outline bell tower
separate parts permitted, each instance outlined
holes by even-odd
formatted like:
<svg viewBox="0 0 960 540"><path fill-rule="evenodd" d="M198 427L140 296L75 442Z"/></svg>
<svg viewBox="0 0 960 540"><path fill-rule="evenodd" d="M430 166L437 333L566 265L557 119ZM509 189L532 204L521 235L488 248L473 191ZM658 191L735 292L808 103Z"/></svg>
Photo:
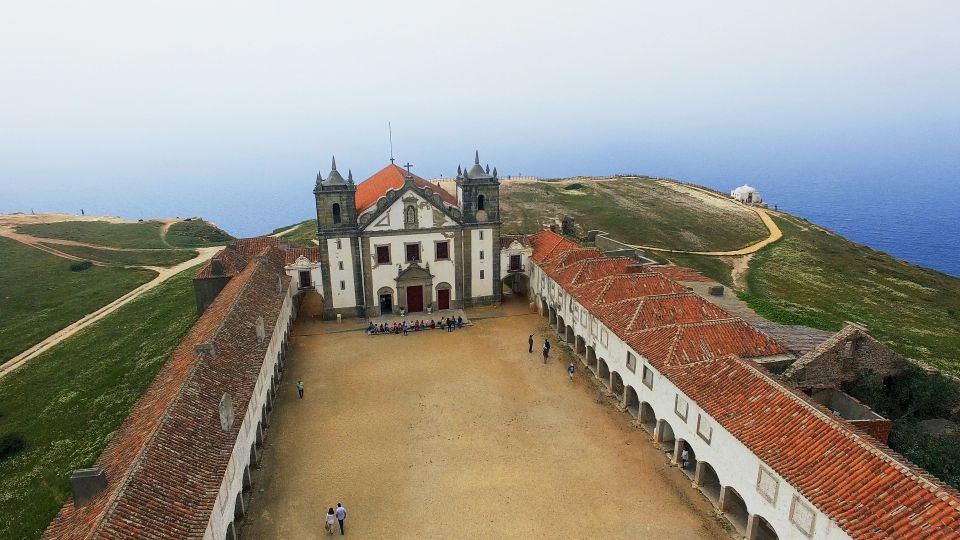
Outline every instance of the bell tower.
<svg viewBox="0 0 960 540"><path fill-rule="evenodd" d="M337 314L364 317L363 287L360 260L360 247L356 205L356 187L350 170L346 181L338 171L334 157L326 180L318 172L314 189L317 217L317 239L319 244L322 273L325 318L334 318Z"/></svg>
<svg viewBox="0 0 960 540"><path fill-rule="evenodd" d="M499 181L496 168L491 172L489 165L485 167L480 165L479 154L475 152L474 165L468 170L459 168L456 181L458 203L461 209L463 226L462 239L464 253L463 288L464 307L498 303L501 299L501 284L500 237L501 219L499 205Z"/></svg>

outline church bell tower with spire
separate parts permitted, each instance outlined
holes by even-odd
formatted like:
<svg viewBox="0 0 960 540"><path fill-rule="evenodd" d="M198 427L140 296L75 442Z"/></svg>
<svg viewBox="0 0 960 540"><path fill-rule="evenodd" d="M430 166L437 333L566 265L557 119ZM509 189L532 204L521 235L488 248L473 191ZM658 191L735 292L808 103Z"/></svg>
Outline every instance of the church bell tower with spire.
<svg viewBox="0 0 960 540"><path fill-rule="evenodd" d="M501 286L500 235L501 223L499 207L499 182L497 170L480 164L478 150L474 158L474 165L469 169L459 168L456 180L458 204L461 208L463 219L464 269L463 276L465 302L465 306L499 303L502 295Z"/></svg>
<svg viewBox="0 0 960 540"><path fill-rule="evenodd" d="M331 166L331 170L326 179L318 172L314 189L317 217L317 238L319 245L323 281L324 317L331 318L338 314L361 317L365 315L356 202L356 187L350 170L346 181L338 171L334 156Z"/></svg>

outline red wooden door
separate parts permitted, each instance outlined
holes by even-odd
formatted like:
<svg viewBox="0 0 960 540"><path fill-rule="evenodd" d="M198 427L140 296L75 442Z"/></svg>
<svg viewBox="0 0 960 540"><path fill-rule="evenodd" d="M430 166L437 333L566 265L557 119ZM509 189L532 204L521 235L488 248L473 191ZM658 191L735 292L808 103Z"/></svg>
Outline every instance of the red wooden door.
<svg viewBox="0 0 960 540"><path fill-rule="evenodd" d="M423 311L423 286L411 286L406 288L407 293L407 311L410 313Z"/></svg>
<svg viewBox="0 0 960 540"><path fill-rule="evenodd" d="M438 309L443 310L450 309L450 289L445 289L443 290L437 290L437 297Z"/></svg>

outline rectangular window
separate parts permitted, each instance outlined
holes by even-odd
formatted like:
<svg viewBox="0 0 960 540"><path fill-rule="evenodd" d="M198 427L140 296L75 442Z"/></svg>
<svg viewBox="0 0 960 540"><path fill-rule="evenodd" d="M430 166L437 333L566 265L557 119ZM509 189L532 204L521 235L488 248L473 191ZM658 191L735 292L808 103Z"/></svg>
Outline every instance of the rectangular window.
<svg viewBox="0 0 960 540"><path fill-rule="evenodd" d="M482 240L484 239L484 232L483 230L479 230L479 239Z"/></svg>
<svg viewBox="0 0 960 540"><path fill-rule="evenodd" d="M758 492L769 502L775 505L778 492L779 482L773 473L761 466L759 468L757 483L756 487Z"/></svg>
<svg viewBox="0 0 960 540"><path fill-rule="evenodd" d="M301 288L308 288L312 286L310 271L299 271L299 279Z"/></svg>
<svg viewBox="0 0 960 540"><path fill-rule="evenodd" d="M652 389L653 385L653 371L648 367L644 364L642 372L642 381L644 385L650 389Z"/></svg>
<svg viewBox="0 0 960 540"><path fill-rule="evenodd" d="M479 258L480 260L484 260L484 252L485 251L481 250L479 252Z"/></svg>
<svg viewBox="0 0 960 540"><path fill-rule="evenodd" d="M449 241L443 241L435 243L435 260L449 260Z"/></svg>
<svg viewBox="0 0 960 540"><path fill-rule="evenodd" d="M688 402L678 394L675 397L675 414L686 422L688 414Z"/></svg>
<svg viewBox="0 0 960 540"><path fill-rule="evenodd" d="M708 420L702 415L698 415L697 428L697 433L703 440L709 444L711 442L712 434L712 426L709 420Z"/></svg>
<svg viewBox="0 0 960 540"><path fill-rule="evenodd" d="M605 347L609 346L608 345L608 341L609 335L607 329L603 328L601 330L601 344Z"/></svg>
<svg viewBox="0 0 960 540"><path fill-rule="evenodd" d="M338 250L342 248L341 240L339 239L337 239L336 242L336 249L338 249Z"/></svg>
<svg viewBox="0 0 960 540"><path fill-rule="evenodd" d="M587 312L588 311L584 310L581 313L581 325L586 326L587 326Z"/></svg>
<svg viewBox="0 0 960 540"><path fill-rule="evenodd" d="M482 281L485 277L485 275L484 270L480 270L480 273L479 277Z"/></svg>
<svg viewBox="0 0 960 540"><path fill-rule="evenodd" d="M815 514L812 508L805 504L801 498L794 494L791 506L790 513L790 521L801 531L808 536L812 536L814 532L815 520Z"/></svg>
<svg viewBox="0 0 960 540"><path fill-rule="evenodd" d="M340 290L345 290L345 282L346 281L342 280L340 282Z"/></svg>
<svg viewBox="0 0 960 540"><path fill-rule="evenodd" d="M406 262L420 262L420 243L414 244L406 244L405 248L406 250Z"/></svg>
<svg viewBox="0 0 960 540"><path fill-rule="evenodd" d="M338 269L340 270L344 270L344 265L343 261L338 261Z"/></svg>
<svg viewBox="0 0 960 540"><path fill-rule="evenodd" d="M377 246L376 249L377 264L391 264L390 247L385 245L386 246Z"/></svg>
<svg viewBox="0 0 960 540"><path fill-rule="evenodd" d="M632 353L628 351L627 353L626 364L627 369L635 373L636 367L636 357Z"/></svg>

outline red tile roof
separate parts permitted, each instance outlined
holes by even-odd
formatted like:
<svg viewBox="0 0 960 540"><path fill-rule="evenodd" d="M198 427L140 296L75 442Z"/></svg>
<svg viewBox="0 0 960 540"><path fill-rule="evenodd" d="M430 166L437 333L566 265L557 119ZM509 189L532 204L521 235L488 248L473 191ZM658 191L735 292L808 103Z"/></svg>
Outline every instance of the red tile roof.
<svg viewBox="0 0 960 540"><path fill-rule="evenodd" d="M202 538L230 457L259 372L290 281L283 271L283 257L276 248L264 248L239 274L231 279L182 340L95 463L104 470L108 487L85 506L76 507L68 500L42 536L51 539L125 538ZM222 431L216 413L222 394L230 393L238 418L230 432ZM250 323L261 315L265 321L266 337L260 344ZM212 357L194 354L194 346L212 343L216 352ZM282 293L277 292L277 276L281 277Z"/></svg>
<svg viewBox="0 0 960 540"><path fill-rule="evenodd" d="M378 199L386 194L388 189L400 190L404 183L404 177L408 174L407 171L392 163L357 185L355 196L355 201L358 214L375 204ZM457 206L457 201L455 197L443 189L409 172L409 174L417 185L428 188L439 195L443 201L450 205Z"/></svg>
<svg viewBox="0 0 960 540"><path fill-rule="evenodd" d="M847 422L831 416L805 397L782 385L743 357L760 357L786 353L786 349L771 338L692 293L676 291L658 295L649 274L628 274L584 280L584 268L617 268L578 255L588 250L554 232L544 231L529 237L534 248L532 259L596 317L644 357L697 404L853 538L960 538L960 493L937 480ZM686 291L671 279L691 280L692 270L667 266L645 266L648 271Z"/></svg>
<svg viewBox="0 0 960 540"><path fill-rule="evenodd" d="M663 373L726 430L734 435L765 463L775 470L850 536L856 538L960 538L959 493L908 462L869 436L811 403L808 398L781 385L751 362L731 356L711 362L669 368Z"/></svg>
<svg viewBox="0 0 960 540"><path fill-rule="evenodd" d="M280 239L275 237L261 236L262 237L243 238L234 240L198 270L194 278L202 278L226 276L233 276L239 274L247 265L252 258L266 249L280 247ZM222 273L214 274L212 268L214 259L220 260L223 267Z"/></svg>
<svg viewBox="0 0 960 540"><path fill-rule="evenodd" d="M686 267L674 265L646 265L647 271L660 273L678 282L690 281L697 282L709 282L714 280L697 271Z"/></svg>
<svg viewBox="0 0 960 540"><path fill-rule="evenodd" d="M283 250L286 264L293 264L302 255L312 262L316 263L320 261L320 252L319 247L291 247Z"/></svg>

